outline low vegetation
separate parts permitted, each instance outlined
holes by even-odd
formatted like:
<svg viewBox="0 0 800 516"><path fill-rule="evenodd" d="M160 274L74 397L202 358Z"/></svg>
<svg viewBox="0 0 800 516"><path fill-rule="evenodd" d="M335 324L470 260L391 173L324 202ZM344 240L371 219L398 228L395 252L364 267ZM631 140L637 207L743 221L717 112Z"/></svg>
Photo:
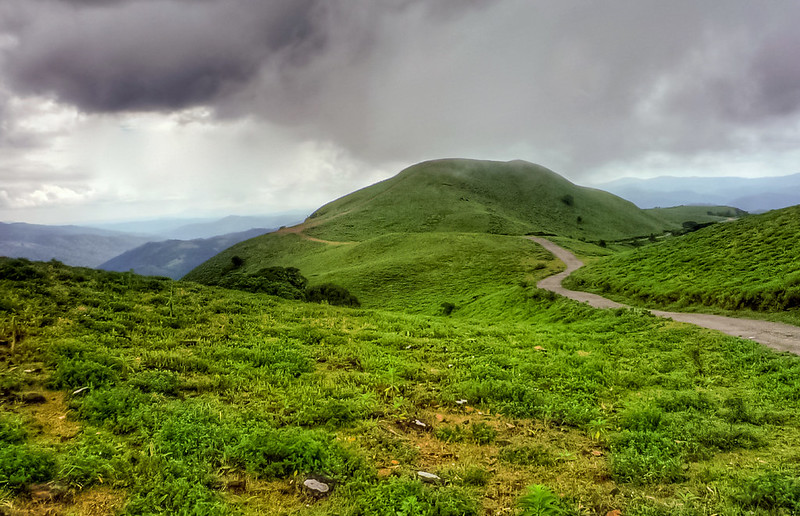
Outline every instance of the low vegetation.
<svg viewBox="0 0 800 516"><path fill-rule="evenodd" d="M640 310L599 311L544 293L524 283L499 287L462 309L458 302L450 317L336 307L164 279L5 259L0 260L0 404L0 503L17 512L52 511L87 515L98 507L130 514L334 514L346 515L601 514L617 510L630 515L687 514L793 513L800 503L800 425L800 358L771 352L754 343L655 318ZM332 488L322 496L302 487L307 479L322 479Z"/></svg>
<svg viewBox="0 0 800 516"><path fill-rule="evenodd" d="M679 238L674 238L595 261L573 274L569 280L571 287L612 294L631 302L676 309L717 309L768 314L796 323L800 322L800 205L707 227Z"/></svg>

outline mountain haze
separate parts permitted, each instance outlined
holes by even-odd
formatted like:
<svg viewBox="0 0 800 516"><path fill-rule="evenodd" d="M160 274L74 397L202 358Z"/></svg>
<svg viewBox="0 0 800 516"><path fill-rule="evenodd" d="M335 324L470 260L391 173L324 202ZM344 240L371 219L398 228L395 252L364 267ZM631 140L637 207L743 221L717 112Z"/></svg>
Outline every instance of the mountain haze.
<svg viewBox="0 0 800 516"><path fill-rule="evenodd" d="M631 201L641 208L663 207L690 204L715 204L733 206L749 212L756 212L782 208L800 204L800 174L759 178L723 177L674 177L666 176L648 179L625 178L601 184L597 186Z"/></svg>
<svg viewBox="0 0 800 516"><path fill-rule="evenodd" d="M0 223L0 256L46 261L56 259L68 265L76 266L95 267L108 260L151 239L142 235L133 235L120 232L80 226L54 226L20 223Z"/></svg>
<svg viewBox="0 0 800 516"><path fill-rule="evenodd" d="M149 242L138 247L125 252L102 264L98 268L112 271L125 272L131 270L138 274L148 276L163 276L178 280L195 267L227 248L237 243L266 233L271 230L255 228L247 231L228 234L205 239L179 240L170 240L158 242Z"/></svg>

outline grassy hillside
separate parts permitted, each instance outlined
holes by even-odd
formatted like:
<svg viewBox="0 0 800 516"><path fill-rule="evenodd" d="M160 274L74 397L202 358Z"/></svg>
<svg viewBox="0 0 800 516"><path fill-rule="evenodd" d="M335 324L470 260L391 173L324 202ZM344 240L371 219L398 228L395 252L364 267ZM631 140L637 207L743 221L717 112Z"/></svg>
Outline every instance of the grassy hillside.
<svg viewBox="0 0 800 516"><path fill-rule="evenodd" d="M770 313L780 313L796 322L800 322L800 205L711 226L693 233L600 260L576 272L570 279L571 285L600 292L611 292L634 301L674 308L714 307L731 310L746 310Z"/></svg>
<svg viewBox="0 0 800 516"><path fill-rule="evenodd" d="M269 266L297 267L314 285L329 282L344 286L358 298L364 307L396 310L433 315L441 311L443 302L456 305L458 313L488 295L515 287L525 281L532 283L557 269L560 265L552 262L552 256L537 245L525 238L483 234L443 233L411 233L407 234L389 234L355 243L334 245L308 240L297 234L271 234L241 243L219 254L186 276L187 280L214 284L227 273L234 270L233 259L236 255L243 259L242 270L252 273Z"/></svg>
<svg viewBox="0 0 800 516"><path fill-rule="evenodd" d="M543 167L520 161L506 163L468 160L443 160L427 162L408 168L395 177L349 195L321 207L303 225L243 242L216 256L188 274L185 279L212 285L219 284L225 274L232 273L234 257L250 275L267 266L297 267L313 283L339 283L357 296L366 307L395 309L431 315L439 312L443 303L454 304L464 312L475 313L466 307L524 280L534 281L548 272L550 256L520 236L526 233L551 233L575 239L601 240L659 233L666 227L680 228L680 224L663 221L641 211L631 203L601 191L578 187Z"/></svg>
<svg viewBox="0 0 800 516"><path fill-rule="evenodd" d="M313 214L308 222L307 234L323 239L339 241L359 241L382 234L398 232L463 232L519 235L536 232L591 239L614 239L658 233L670 225L643 212L630 202L602 191L577 186L544 167L521 161L502 162L448 159L426 162L410 167L394 177L336 200L322 207Z"/></svg>
<svg viewBox="0 0 800 516"><path fill-rule="evenodd" d="M68 268L59 264L0 260L0 504L12 513L129 514L465 515L518 513L517 503L532 489L531 510L554 504L567 514L739 514L749 511L792 513L800 508L797 449L800 442L800 358L771 352L756 344L657 319L636 311L598 311L518 285L504 300L528 315L524 325L327 307L134 275ZM329 496L316 497L301 487L311 477L333 486ZM435 473L441 480L423 484L417 471Z"/></svg>

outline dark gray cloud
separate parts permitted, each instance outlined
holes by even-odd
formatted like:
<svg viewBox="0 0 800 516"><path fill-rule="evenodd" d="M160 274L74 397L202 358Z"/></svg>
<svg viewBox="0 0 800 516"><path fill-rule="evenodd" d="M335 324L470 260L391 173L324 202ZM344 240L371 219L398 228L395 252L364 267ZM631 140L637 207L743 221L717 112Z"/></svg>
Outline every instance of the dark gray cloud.
<svg viewBox="0 0 800 516"><path fill-rule="evenodd" d="M800 109L800 68L795 63L800 34L792 24L800 17L799 2L614 0L603 2L572 0L533 2L526 0L471 1L371 0L119 0L112 2L85 0L5 0L0 8L0 31L14 38L17 44L0 48L2 73L16 94L50 94L87 112L170 111L198 105L210 107L219 119L257 117L289 127L301 137L336 143L368 162L413 161L447 155L529 159L560 167L574 176L609 163L638 159L651 152L685 155L732 150L743 132L757 136L763 127L798 116Z"/></svg>
<svg viewBox="0 0 800 516"><path fill-rule="evenodd" d="M289 62L323 44L323 37L315 32L313 18L316 8L314 0L289 0L265 2L257 0L188 2L172 1L119 1L113 6L84 2L48 2L34 0L7 30L18 38L20 44L6 57L5 70L15 90L44 94L50 93L87 111L168 110L208 103L252 79L263 63L277 55Z"/></svg>

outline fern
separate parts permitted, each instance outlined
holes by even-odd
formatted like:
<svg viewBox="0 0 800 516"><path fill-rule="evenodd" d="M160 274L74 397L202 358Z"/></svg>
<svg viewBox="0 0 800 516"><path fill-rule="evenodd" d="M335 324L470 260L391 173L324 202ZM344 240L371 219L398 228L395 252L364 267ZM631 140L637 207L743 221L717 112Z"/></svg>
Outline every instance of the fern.
<svg viewBox="0 0 800 516"><path fill-rule="evenodd" d="M523 516L551 516L560 515L564 512L559 505L559 497L543 485L534 484L528 487L528 493L519 499L518 505L523 509Z"/></svg>

